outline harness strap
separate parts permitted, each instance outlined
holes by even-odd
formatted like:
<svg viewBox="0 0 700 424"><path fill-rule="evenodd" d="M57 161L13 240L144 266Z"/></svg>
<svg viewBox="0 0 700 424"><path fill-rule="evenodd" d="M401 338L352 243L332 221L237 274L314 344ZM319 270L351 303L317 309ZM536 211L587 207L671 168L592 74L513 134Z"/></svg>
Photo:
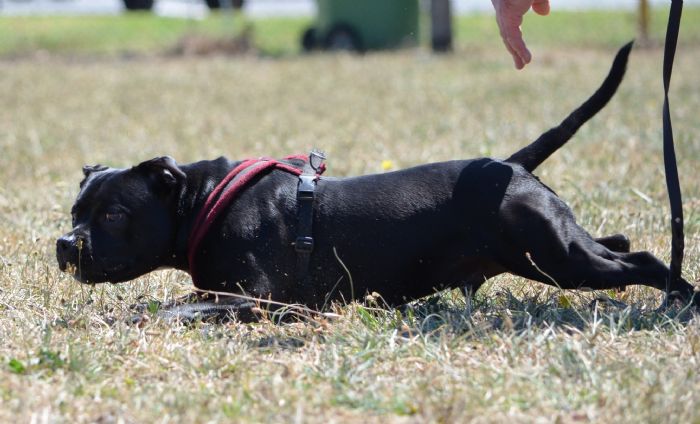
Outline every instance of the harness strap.
<svg viewBox="0 0 700 424"><path fill-rule="evenodd" d="M234 199L253 179L274 169L279 169L300 177L310 178L310 182L303 186L305 192L302 196L302 183L298 188L298 195L299 209L298 213L299 225L298 236L294 244L299 256L298 265L305 264L303 268L298 266L299 279L304 280L308 274L308 265L314 241L311 237L311 225L313 217L313 191L317 179L325 169L325 165L321 163L318 167L313 168L315 172L312 176L304 174L305 169L310 169L308 161L313 161L314 153L308 158L302 155L288 156L281 161L267 158L251 159L245 160L228 173L209 195L202 209L196 218L188 241L187 254L190 273L194 284L197 285L198 279L195 256L203 239L217 218L230 204ZM287 161L300 159L305 164L303 170ZM311 191L309 197L307 184L311 184Z"/></svg>
<svg viewBox="0 0 700 424"><path fill-rule="evenodd" d="M316 175L300 175L297 196L298 214L297 212L298 222L297 237L294 243L294 247L297 254L297 272L299 280L303 282L307 278L310 259L314 246L314 241L312 234L313 206Z"/></svg>
<svg viewBox="0 0 700 424"><path fill-rule="evenodd" d="M297 222L298 224L297 235L294 245L297 256L297 273L300 283L305 284L309 274L309 266L311 254L314 248L313 229L313 206L315 195L316 183L320 175L325 170L324 157L320 152L312 151L307 162L305 164L302 172L299 176L299 181L297 189Z"/></svg>
<svg viewBox="0 0 700 424"><path fill-rule="evenodd" d="M682 199L675 153L668 95L682 12L682 0L672 0L670 9L665 42L663 70L664 97L663 114L663 132L664 160L666 180L671 212L671 225L672 233L670 271L666 289L667 294L673 282L681 279L681 271L684 252L684 241Z"/></svg>

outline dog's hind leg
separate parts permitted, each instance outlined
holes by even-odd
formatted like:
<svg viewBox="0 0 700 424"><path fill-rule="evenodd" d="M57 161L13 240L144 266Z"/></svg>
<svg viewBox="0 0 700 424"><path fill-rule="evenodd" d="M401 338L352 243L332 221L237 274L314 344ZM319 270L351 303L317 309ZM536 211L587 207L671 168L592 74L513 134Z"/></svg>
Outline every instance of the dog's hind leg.
<svg viewBox="0 0 700 424"><path fill-rule="evenodd" d="M499 213L501 233L494 250L498 255L498 261L511 273L565 289L611 289L637 284L646 285L666 292L669 268L649 252L625 252L629 244L624 236L616 235L596 240L577 224L571 210L552 191L538 190L538 185L521 182L509 188L507 202L502 203ZM688 300L694 295L693 286L680 279L667 285L671 295Z"/></svg>
<svg viewBox="0 0 700 424"><path fill-rule="evenodd" d="M594 239L598 243L604 246L610 250L614 252L630 252L631 248L631 243L628 237L622 234L616 234L612 235Z"/></svg>
<svg viewBox="0 0 700 424"><path fill-rule="evenodd" d="M629 238L623 234L612 234L614 235L599 238L595 239L596 243L601 244L614 252L629 253L630 249L632 245ZM625 286L615 288L619 291L625 291Z"/></svg>
<svg viewBox="0 0 700 424"><path fill-rule="evenodd" d="M668 267L650 253L644 251L627 253L623 252L614 252L592 240L588 242L575 242L570 245L566 257L553 260L550 255L540 255L534 250L525 261L519 261L513 273L564 289L587 289L600 290L613 289L635 284L646 285L663 291L667 289ZM673 298L679 298L687 302L693 297L694 287L684 280L678 280L669 285L669 295ZM697 298L694 303L699 303Z"/></svg>
<svg viewBox="0 0 700 424"><path fill-rule="evenodd" d="M594 239L598 243L604 246L610 250L614 252L629 253L631 249L631 243L628 237L622 234L616 234L612 235ZM615 288L619 291L625 291L625 286L622 286Z"/></svg>

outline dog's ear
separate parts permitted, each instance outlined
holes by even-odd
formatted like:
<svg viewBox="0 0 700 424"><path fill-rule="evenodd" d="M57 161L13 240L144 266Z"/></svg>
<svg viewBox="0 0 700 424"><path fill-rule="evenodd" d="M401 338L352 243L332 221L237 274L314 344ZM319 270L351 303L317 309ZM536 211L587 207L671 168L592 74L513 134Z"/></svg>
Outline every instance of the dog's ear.
<svg viewBox="0 0 700 424"><path fill-rule="evenodd" d="M80 184L81 189L85 183L85 182L92 173L106 170L108 167L98 164L96 165L87 165L83 166L82 170L84 177Z"/></svg>
<svg viewBox="0 0 700 424"><path fill-rule="evenodd" d="M96 172L103 171L107 169L107 167L100 164L96 164L98 165L87 165L83 166L82 170L85 178L87 178L91 173Z"/></svg>
<svg viewBox="0 0 700 424"><path fill-rule="evenodd" d="M186 175L171 156L161 156L141 163L134 168L140 171L147 173L155 177L155 180L167 188L172 188L178 185L185 180Z"/></svg>

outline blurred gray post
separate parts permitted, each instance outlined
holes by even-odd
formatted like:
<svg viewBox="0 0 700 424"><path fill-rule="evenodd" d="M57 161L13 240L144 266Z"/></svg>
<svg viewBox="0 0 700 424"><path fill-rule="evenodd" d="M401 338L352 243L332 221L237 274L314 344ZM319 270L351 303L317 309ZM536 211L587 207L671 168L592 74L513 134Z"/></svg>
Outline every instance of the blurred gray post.
<svg viewBox="0 0 700 424"><path fill-rule="evenodd" d="M452 50L452 26L451 7L450 0L431 0L431 42L433 51L438 52L448 52Z"/></svg>
<svg viewBox="0 0 700 424"><path fill-rule="evenodd" d="M230 30L233 34L234 23L233 4L233 0L220 0L220 4L222 11L226 17L223 21L229 31Z"/></svg>

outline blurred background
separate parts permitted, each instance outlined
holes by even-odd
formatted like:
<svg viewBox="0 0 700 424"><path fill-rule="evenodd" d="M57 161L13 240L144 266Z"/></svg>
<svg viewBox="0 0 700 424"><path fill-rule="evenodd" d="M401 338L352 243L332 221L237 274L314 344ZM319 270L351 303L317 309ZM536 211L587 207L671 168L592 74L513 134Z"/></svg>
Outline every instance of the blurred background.
<svg viewBox="0 0 700 424"><path fill-rule="evenodd" d="M0 0L0 54L21 55L38 51L53 52L124 53L153 52L157 50L217 53L237 53L254 50L259 53L274 55L313 50L349 50L362 51L421 45L431 46L435 51L452 51L455 38L480 43L481 22L466 22L465 17L494 15L490 0L360 0L353 2L341 0ZM552 2L552 14L589 12L598 13L624 13L626 21L633 20L642 43L649 42L654 10L666 8L668 0L564 0ZM533 25L540 18L529 12L524 26ZM685 1L686 7L700 5L700 0ZM574 29L563 26L563 38ZM537 33L525 33L537 43ZM615 32L615 28L606 28L605 33ZM181 37L190 38L196 34L196 42ZM613 27L620 21L610 20Z"/></svg>
<svg viewBox="0 0 700 424"><path fill-rule="evenodd" d="M206 14L209 5L225 6L225 0L155 0L151 1L137 0L0 0L0 6L4 15L22 14L44 14L48 13L71 14L119 14L124 10L125 4L146 6L150 4L156 14L163 15L192 17ZM314 13L316 6L314 0L247 0L244 7L246 12L253 16L309 16ZM640 0L560 0L552 3L552 7L557 10L604 9L628 9L637 7ZM456 13L483 12L490 12L492 8L491 2L487 0L453 0L452 4ZM668 0L648 0L652 6L659 6L669 4ZM697 0L686 0L685 4L698 4Z"/></svg>

